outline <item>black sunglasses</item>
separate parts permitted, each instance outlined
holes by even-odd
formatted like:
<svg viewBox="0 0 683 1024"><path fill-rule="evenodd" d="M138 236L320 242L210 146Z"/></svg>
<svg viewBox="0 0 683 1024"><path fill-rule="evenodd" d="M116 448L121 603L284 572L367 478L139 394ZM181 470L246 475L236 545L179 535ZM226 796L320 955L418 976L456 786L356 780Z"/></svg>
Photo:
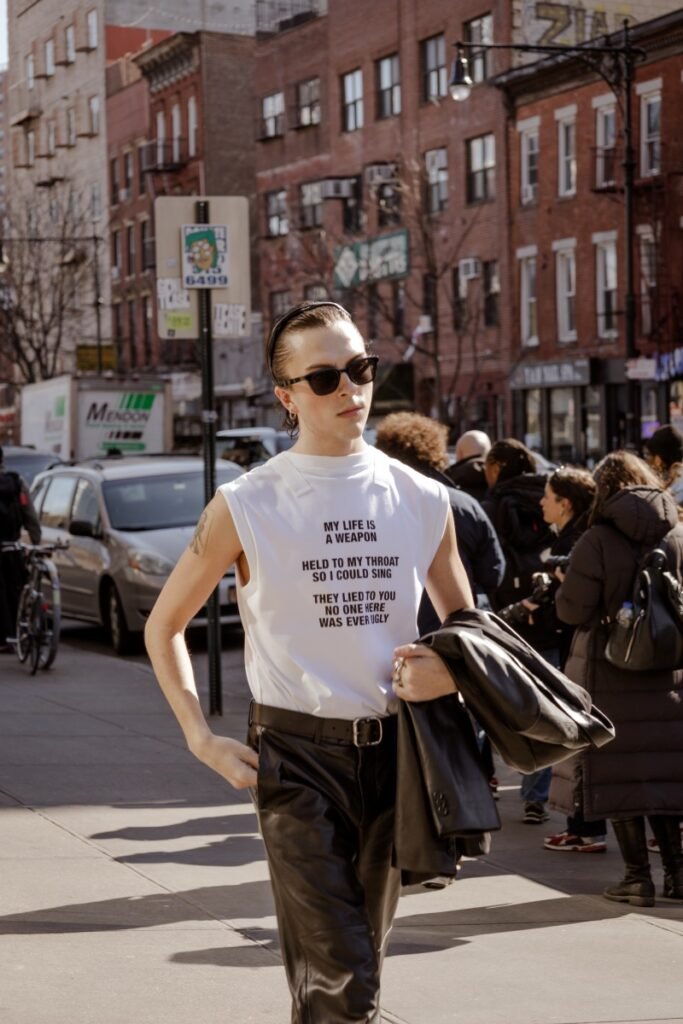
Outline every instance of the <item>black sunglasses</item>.
<svg viewBox="0 0 683 1024"><path fill-rule="evenodd" d="M364 356L353 358L342 370L335 367L325 367L311 372L302 376L277 382L282 387L287 387L302 381L307 381L311 389L316 395L321 396L332 394L338 389L342 373L346 373L353 384L362 385L375 381L377 366L379 360L377 356Z"/></svg>

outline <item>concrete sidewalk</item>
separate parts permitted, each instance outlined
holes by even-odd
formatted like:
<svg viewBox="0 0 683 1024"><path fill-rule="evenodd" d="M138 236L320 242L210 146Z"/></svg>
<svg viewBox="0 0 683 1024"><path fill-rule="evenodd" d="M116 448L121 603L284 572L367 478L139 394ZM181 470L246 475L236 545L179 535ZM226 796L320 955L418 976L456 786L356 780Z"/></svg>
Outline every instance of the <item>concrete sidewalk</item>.
<svg viewBox="0 0 683 1024"><path fill-rule="evenodd" d="M190 756L147 666L63 645L54 671L31 678L11 657L0 660L0 1023L10 1024L287 1024L289 1011L262 848L251 805ZM414 891L404 894L384 974L385 1019L396 1024L599 1024L683 1022L683 908L661 901L653 911L635 911L600 898L603 885L620 876L620 860L613 845L606 855L555 854L541 850L542 834L562 826L559 817L541 828L521 824L517 775L503 771L500 811L504 822L489 858L466 863L458 883L441 892ZM245 729L246 691L238 647L225 653L225 713L216 730L241 737ZM660 889L661 869L656 857L655 872Z"/></svg>

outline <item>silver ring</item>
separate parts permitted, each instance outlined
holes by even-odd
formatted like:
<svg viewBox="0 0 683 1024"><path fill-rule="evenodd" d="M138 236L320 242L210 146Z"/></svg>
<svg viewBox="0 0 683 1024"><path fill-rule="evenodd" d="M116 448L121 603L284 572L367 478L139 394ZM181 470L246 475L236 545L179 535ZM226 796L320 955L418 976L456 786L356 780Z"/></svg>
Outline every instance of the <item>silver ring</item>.
<svg viewBox="0 0 683 1024"><path fill-rule="evenodd" d="M406 660L402 657L395 660L393 666L393 679L397 687L401 688L404 685L401 680L401 674Z"/></svg>

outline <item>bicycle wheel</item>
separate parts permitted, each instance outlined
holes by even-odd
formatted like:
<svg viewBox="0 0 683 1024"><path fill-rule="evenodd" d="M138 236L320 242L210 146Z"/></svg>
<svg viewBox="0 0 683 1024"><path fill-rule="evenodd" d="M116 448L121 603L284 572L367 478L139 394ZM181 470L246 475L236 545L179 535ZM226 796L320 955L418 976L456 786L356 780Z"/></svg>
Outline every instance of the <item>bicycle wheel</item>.
<svg viewBox="0 0 683 1024"><path fill-rule="evenodd" d="M30 650L31 622L31 610L34 593L29 583L23 587L21 592L17 614L16 635L16 652L20 663L24 663L28 658Z"/></svg>
<svg viewBox="0 0 683 1024"><path fill-rule="evenodd" d="M40 639L38 657L38 666L42 669L49 669L57 655L57 648L59 644L59 631L61 627L61 597L57 580L44 575L42 582L42 628Z"/></svg>
<svg viewBox="0 0 683 1024"><path fill-rule="evenodd" d="M43 608L42 594L34 593L30 614L30 624L29 628L30 632L29 643L29 665L31 675L35 675L39 666L41 658L41 651L44 643L45 633L45 616Z"/></svg>

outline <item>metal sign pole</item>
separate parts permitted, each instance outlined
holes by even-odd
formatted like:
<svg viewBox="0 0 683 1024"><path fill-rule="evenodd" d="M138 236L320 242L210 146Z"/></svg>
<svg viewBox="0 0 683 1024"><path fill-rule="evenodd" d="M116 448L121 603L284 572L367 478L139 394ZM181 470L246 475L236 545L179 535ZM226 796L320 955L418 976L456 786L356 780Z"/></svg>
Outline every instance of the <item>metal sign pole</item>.
<svg viewBox="0 0 683 1024"><path fill-rule="evenodd" d="M215 467L216 459L215 428L217 417L214 406L213 357L211 314L211 288L199 288L198 293L199 330L202 376L202 426L204 469L204 496L206 505L212 499L216 488L216 478ZM219 591L217 587L209 598L207 604L207 623L209 686L209 715L222 715L221 644L220 609ZM205 200L198 200L195 205L196 223L209 224L209 203Z"/></svg>

